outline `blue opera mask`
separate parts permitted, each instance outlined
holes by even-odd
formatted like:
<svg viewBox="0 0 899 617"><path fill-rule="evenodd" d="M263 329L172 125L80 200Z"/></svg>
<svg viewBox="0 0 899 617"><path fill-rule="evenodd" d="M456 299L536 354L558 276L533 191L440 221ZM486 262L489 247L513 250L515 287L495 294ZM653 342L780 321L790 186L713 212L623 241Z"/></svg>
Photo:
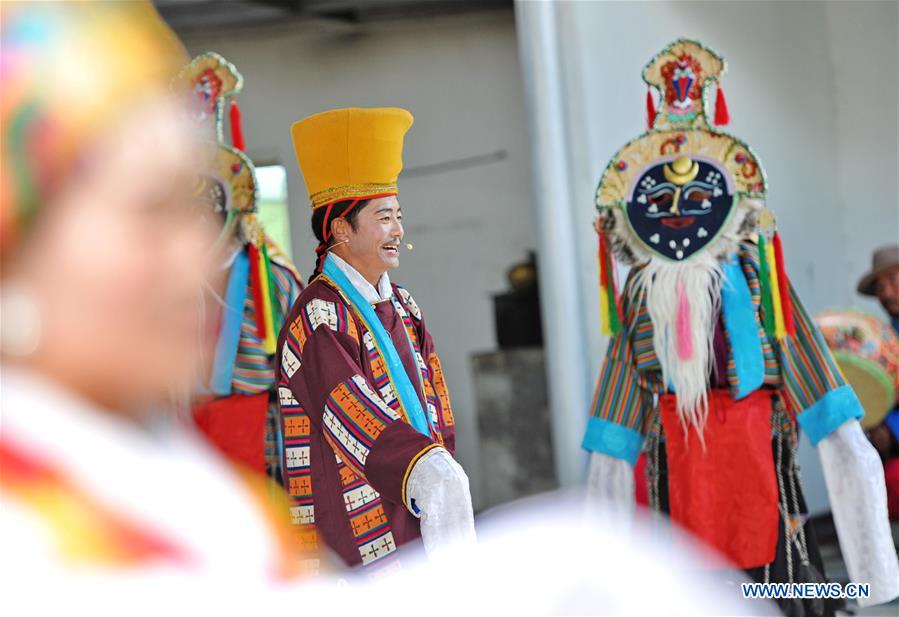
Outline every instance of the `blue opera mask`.
<svg viewBox="0 0 899 617"><path fill-rule="evenodd" d="M626 208L628 220L634 232L649 249L673 261L682 261L706 247L717 235L728 220L735 201L733 183L727 172L714 161L696 156L673 156L658 160L645 169L631 189Z"/></svg>

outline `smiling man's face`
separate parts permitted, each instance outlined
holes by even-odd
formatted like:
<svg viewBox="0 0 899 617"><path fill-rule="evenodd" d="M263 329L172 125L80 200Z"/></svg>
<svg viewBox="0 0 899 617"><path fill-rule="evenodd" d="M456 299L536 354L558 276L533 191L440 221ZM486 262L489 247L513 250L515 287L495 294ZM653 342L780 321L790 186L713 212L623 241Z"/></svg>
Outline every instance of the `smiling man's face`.
<svg viewBox="0 0 899 617"><path fill-rule="evenodd" d="M335 252L357 270L370 282L375 284L382 274L399 266L399 247L404 234L402 223L402 212L395 196L372 199L359 213L354 222L354 228L347 224L342 226L340 231L335 230L335 236L338 241L347 240L335 248Z"/></svg>

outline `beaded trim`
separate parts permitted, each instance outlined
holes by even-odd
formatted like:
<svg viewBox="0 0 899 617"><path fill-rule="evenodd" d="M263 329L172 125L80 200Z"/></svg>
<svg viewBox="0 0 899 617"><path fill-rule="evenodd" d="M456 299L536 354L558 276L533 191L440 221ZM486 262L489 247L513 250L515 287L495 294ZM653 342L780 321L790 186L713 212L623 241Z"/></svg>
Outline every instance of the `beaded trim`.
<svg viewBox="0 0 899 617"><path fill-rule="evenodd" d="M359 184L347 185L326 189L310 195L311 205L313 210L339 200L350 198L361 198L370 197L374 195L389 195L398 193L398 188L396 183L385 184L379 183L371 183L367 184Z"/></svg>

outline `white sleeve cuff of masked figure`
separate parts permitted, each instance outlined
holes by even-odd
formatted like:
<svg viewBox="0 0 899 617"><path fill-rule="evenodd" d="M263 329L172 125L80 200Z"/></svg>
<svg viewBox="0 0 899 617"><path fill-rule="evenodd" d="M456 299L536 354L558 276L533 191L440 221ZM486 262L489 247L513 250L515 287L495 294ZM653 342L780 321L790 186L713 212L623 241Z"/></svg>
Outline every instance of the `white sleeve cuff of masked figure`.
<svg viewBox="0 0 899 617"><path fill-rule="evenodd" d="M837 430L823 438L817 446L829 495L833 516L841 550L852 582L870 585L870 598L858 600L861 606L880 604L899 596L899 564L892 538L887 510L887 502L883 468L877 453L865 437L857 420L853 419L841 425Z"/></svg>
<svg viewBox="0 0 899 617"><path fill-rule="evenodd" d="M600 510L632 518L635 508L635 484L633 467L625 460L599 452L592 452L590 458L587 482L587 502L589 511Z"/></svg>

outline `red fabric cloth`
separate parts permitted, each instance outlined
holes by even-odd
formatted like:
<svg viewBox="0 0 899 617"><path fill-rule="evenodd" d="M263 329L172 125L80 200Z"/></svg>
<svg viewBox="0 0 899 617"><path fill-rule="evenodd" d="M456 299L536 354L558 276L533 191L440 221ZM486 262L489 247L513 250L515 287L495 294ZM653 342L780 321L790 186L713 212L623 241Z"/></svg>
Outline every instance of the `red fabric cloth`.
<svg viewBox="0 0 899 617"><path fill-rule="evenodd" d="M255 395L234 395L213 400L207 403L196 406L193 411L195 423L202 433L229 459L264 474L266 469L265 450L265 435L266 415L269 397L268 391Z"/></svg>
<svg viewBox="0 0 899 617"><path fill-rule="evenodd" d="M726 390L711 390L709 394L709 412L703 434L704 444L700 442L696 429L691 427L686 437L676 410L675 394L665 394L659 400L665 433L668 464L669 500L671 518L741 568L758 567L774 560L778 529L778 493L771 442L771 415L773 390L758 390L743 400L735 401Z"/></svg>
<svg viewBox="0 0 899 617"><path fill-rule="evenodd" d="M885 483L886 484L889 518L895 521L899 521L899 457L894 457L884 463Z"/></svg>

